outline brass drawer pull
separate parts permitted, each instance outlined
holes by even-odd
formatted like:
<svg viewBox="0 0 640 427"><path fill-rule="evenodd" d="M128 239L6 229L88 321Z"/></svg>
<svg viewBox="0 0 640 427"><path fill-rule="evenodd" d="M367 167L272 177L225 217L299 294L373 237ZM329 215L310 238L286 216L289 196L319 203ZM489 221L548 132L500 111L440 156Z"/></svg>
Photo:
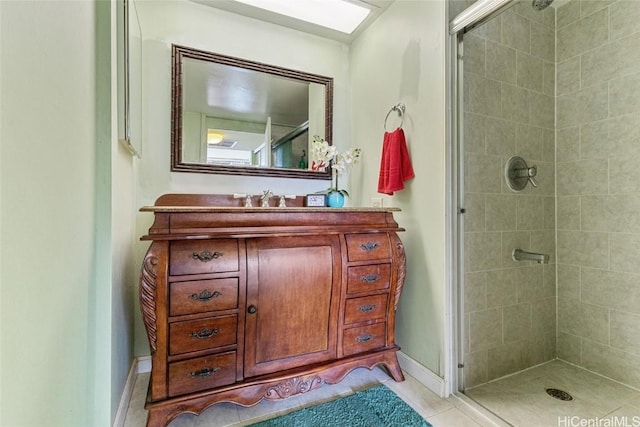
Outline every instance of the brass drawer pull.
<svg viewBox="0 0 640 427"><path fill-rule="evenodd" d="M213 329L205 328L201 330L196 332L192 332L189 336L200 339L205 339L210 338L220 333L222 329L216 328Z"/></svg>
<svg viewBox="0 0 640 427"><path fill-rule="evenodd" d="M206 289L199 294L195 293L191 295L190 296L189 298L193 300L204 302L211 300L211 299L219 297L223 295L218 291L214 291L213 293Z"/></svg>
<svg viewBox="0 0 640 427"><path fill-rule="evenodd" d="M361 281L371 284L377 281L381 278L381 275L377 274L368 274L360 277Z"/></svg>
<svg viewBox="0 0 640 427"><path fill-rule="evenodd" d="M365 251L370 252L380 247L380 244L378 243L369 242L361 244L360 243L360 248Z"/></svg>
<svg viewBox="0 0 640 427"><path fill-rule="evenodd" d="M365 313L367 313L375 309L376 305L368 304L364 304L366 305L359 306L357 309L362 312Z"/></svg>
<svg viewBox="0 0 640 427"><path fill-rule="evenodd" d="M208 262L212 260L212 259L216 259L223 256L223 253L219 252L213 252L213 253L208 250L204 250L204 251L198 254L197 252L193 252L191 256L194 260L195 259L199 260L203 262Z"/></svg>
<svg viewBox="0 0 640 427"><path fill-rule="evenodd" d="M208 368L210 367L206 367L196 371L191 372L187 375L192 378L205 378L220 371L221 369L220 367Z"/></svg>
<svg viewBox="0 0 640 427"><path fill-rule="evenodd" d="M375 335L371 334L364 334L366 335L362 335L355 338L356 341L360 343L365 343L369 341L375 337Z"/></svg>

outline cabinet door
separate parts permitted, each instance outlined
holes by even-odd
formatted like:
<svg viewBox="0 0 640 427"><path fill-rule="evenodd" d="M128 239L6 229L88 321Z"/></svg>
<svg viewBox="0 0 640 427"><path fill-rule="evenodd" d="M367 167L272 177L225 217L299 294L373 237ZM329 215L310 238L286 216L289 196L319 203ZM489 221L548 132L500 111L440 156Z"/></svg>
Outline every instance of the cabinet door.
<svg viewBox="0 0 640 427"><path fill-rule="evenodd" d="M245 376L249 377L315 363L335 358L337 353L337 332L341 269L340 247L338 236L315 236L271 238L255 238L247 241L247 302L245 348Z"/></svg>

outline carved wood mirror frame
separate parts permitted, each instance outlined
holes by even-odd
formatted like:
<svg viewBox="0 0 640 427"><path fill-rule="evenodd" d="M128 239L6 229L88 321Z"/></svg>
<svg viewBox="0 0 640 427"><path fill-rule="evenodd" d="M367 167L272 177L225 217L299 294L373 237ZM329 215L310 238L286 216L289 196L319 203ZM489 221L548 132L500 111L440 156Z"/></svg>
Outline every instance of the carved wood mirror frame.
<svg viewBox="0 0 640 427"><path fill-rule="evenodd" d="M300 81L325 85L325 140L332 142L333 78L280 67L243 59L222 55L177 45L172 45L172 116L171 139L171 171L239 175L247 175L269 177L314 179L331 180L331 174L330 167L325 171L315 171L298 169L267 167L253 167L190 163L183 162L182 150L183 96L183 59L188 58L232 66Z"/></svg>

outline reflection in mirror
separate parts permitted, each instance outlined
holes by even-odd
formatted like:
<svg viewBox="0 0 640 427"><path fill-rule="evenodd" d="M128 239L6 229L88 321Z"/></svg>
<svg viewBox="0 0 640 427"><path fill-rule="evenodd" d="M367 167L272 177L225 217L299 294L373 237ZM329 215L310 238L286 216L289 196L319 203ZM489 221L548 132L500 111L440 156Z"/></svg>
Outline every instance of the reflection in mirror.
<svg viewBox="0 0 640 427"><path fill-rule="evenodd" d="M172 123L172 171L180 171L325 179L330 179L330 171L310 171L309 146L314 134L331 141L332 125L332 78L302 72L174 45L173 50Z"/></svg>

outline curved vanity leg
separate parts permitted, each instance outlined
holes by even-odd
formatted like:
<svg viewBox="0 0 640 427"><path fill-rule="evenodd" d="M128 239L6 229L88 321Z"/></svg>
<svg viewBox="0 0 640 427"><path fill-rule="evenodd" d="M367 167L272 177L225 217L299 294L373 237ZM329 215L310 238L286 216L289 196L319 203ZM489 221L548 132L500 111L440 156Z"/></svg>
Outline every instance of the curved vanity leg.
<svg viewBox="0 0 640 427"><path fill-rule="evenodd" d="M392 377L396 382L402 382L406 379L405 378L398 364L394 365L386 365L388 370Z"/></svg>
<svg viewBox="0 0 640 427"><path fill-rule="evenodd" d="M396 382L401 382L405 380L405 378L403 374L395 353L386 357L385 358L384 365L387 369L392 377Z"/></svg>

